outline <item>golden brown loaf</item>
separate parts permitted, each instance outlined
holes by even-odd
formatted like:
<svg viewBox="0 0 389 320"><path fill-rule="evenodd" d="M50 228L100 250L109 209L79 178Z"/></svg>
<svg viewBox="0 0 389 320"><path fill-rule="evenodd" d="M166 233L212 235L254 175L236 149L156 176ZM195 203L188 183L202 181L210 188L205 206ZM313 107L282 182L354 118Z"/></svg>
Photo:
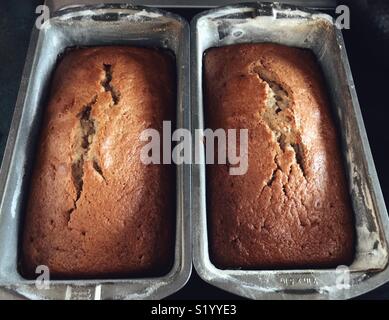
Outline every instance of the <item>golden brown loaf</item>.
<svg viewBox="0 0 389 320"><path fill-rule="evenodd" d="M272 44L244 44L209 49L204 57L206 117L208 128L249 129L248 170L244 176L230 176L227 165L208 165L207 170L207 197L210 220L210 245L212 261L220 268L294 268L327 267L351 263L354 254L353 239L353 220L340 151L337 142L337 135L331 116L323 79L313 54L307 50Z"/></svg>
<svg viewBox="0 0 389 320"><path fill-rule="evenodd" d="M166 165L144 165L140 160L140 151L145 142L139 140L140 133L147 128L162 130L162 120L173 120L175 107L175 76L174 60L168 53L152 49L125 47L96 47L72 50L65 55L55 72L50 99L46 110L32 178L31 189L27 208L23 242L22 269L27 276L33 276L37 265L48 265L52 277L111 277L135 275L156 275L168 272L173 260L175 195L174 167Z"/></svg>

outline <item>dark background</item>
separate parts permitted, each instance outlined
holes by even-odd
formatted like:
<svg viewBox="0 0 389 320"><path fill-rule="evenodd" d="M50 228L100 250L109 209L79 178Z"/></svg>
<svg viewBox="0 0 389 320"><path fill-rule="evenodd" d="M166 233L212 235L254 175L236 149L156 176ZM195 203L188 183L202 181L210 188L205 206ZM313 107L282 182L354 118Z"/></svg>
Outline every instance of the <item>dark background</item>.
<svg viewBox="0 0 389 320"><path fill-rule="evenodd" d="M389 202L389 158L387 150L389 146L389 135L387 130L389 114L389 49L389 1L383 0L349 0L351 11L351 29L343 31L347 51L366 128L376 167L387 207ZM31 31L36 17L35 10L36 6L44 2L39 0L0 0L0 161L1 161L15 104ZM178 292L169 297L169 299L237 299L240 298L211 286L200 279L194 269L191 278L186 286ZM365 299L389 299L389 283L359 298ZM195 14L202 10L196 9L171 9L189 19Z"/></svg>

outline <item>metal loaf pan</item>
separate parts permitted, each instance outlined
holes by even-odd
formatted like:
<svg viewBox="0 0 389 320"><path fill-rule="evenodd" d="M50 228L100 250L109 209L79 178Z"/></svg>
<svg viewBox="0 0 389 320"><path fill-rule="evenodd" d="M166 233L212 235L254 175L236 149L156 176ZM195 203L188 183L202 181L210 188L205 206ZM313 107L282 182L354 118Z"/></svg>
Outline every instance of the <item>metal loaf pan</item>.
<svg viewBox="0 0 389 320"><path fill-rule="evenodd" d="M340 274L334 269L270 270L222 270L215 267L210 260L208 248L205 171L205 165L194 165L192 171L193 248L194 266L201 277L206 281L229 292L253 299L346 299L368 292L389 280L388 254L389 232L389 221L370 150L350 69L341 31L335 27L332 17L305 9L271 3L256 3L223 7L198 14L191 22L191 46L192 130L204 127L202 79L202 64L204 51L209 48L239 43L252 43L269 42L311 49L316 55L325 75L334 112L340 133L350 194L355 215L356 247L355 259L349 268L350 287L344 286L339 281ZM202 141L195 141L200 151L200 161L204 163L204 146Z"/></svg>
<svg viewBox="0 0 389 320"><path fill-rule="evenodd" d="M40 119L44 109L44 100L51 74L56 64L57 58L67 47L80 46L109 45L117 44L168 48L175 53L177 68L177 127L190 128L189 89L189 25L185 20L176 15L155 9L119 5L110 5L74 6L55 11L40 31L34 29L22 80L0 175L0 289L7 290L11 295L37 299L157 299L165 297L180 289L187 281L191 272L191 249L189 212L190 204L190 165L177 165L177 205L175 261L172 269L166 276L154 278L87 280L71 280L51 281L49 289L38 290L34 281L23 279L18 271L18 239L29 174L34 153L33 145L38 136Z"/></svg>

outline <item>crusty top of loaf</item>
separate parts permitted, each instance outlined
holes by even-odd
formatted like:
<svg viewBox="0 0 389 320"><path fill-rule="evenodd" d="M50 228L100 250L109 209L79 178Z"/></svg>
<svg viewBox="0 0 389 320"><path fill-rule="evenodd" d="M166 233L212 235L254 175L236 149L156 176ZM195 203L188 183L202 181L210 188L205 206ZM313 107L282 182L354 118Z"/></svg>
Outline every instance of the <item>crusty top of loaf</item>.
<svg viewBox="0 0 389 320"><path fill-rule="evenodd" d="M241 176L231 176L225 165L209 165L207 171L208 212L210 216L211 255L215 264L223 268L273 268L296 267L324 267L351 262L353 255L353 220L341 155L337 141L336 129L332 120L323 77L313 54L307 50L272 44L242 44L209 49L204 58L206 117L207 126L213 128L249 128L248 172Z"/></svg>
<svg viewBox="0 0 389 320"><path fill-rule="evenodd" d="M163 120L173 120L175 101L175 70L172 57L166 52L152 49L129 47L94 47L69 50L59 64L52 82L50 99L44 113L43 127L33 173L27 210L23 243L23 268L28 275L34 275L36 265L48 265L53 277L83 277L158 274L166 272L172 262L175 187L173 166L145 165L140 162L140 150L145 143L138 140L142 129L153 128L161 131Z"/></svg>

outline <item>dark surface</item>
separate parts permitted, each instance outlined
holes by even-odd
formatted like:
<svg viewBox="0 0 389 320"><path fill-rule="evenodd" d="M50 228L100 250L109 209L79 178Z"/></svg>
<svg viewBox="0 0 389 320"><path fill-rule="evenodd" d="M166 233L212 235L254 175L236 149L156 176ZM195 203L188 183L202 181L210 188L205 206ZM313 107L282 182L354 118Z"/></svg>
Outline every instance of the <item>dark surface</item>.
<svg viewBox="0 0 389 320"><path fill-rule="evenodd" d="M15 0L17 1L7 0L0 1L0 44L0 104L0 161L2 158L8 132L17 95L25 58L33 23L35 18L35 8L42 1L33 0L27 1Z"/></svg>
<svg viewBox="0 0 389 320"><path fill-rule="evenodd" d="M371 20L365 18L364 12L357 12L358 8L352 8L351 17L351 30L344 32L346 45L367 132L385 200L388 206L389 196L389 157L387 150L389 146L389 135L386 130L388 125L389 105L387 96L388 92L389 57L382 54L384 48L388 46L383 37L376 36L376 29L371 29ZM36 6L42 2L38 0L1 0L0 5L0 102L0 159L2 158L6 139L8 132L16 99L30 35L36 15L34 14ZM194 270L192 276L186 286L180 291L169 297L169 299L234 299L240 298L211 286L201 280ZM389 299L389 283L359 298L365 299ZM170 10L180 13L188 19L200 10Z"/></svg>

